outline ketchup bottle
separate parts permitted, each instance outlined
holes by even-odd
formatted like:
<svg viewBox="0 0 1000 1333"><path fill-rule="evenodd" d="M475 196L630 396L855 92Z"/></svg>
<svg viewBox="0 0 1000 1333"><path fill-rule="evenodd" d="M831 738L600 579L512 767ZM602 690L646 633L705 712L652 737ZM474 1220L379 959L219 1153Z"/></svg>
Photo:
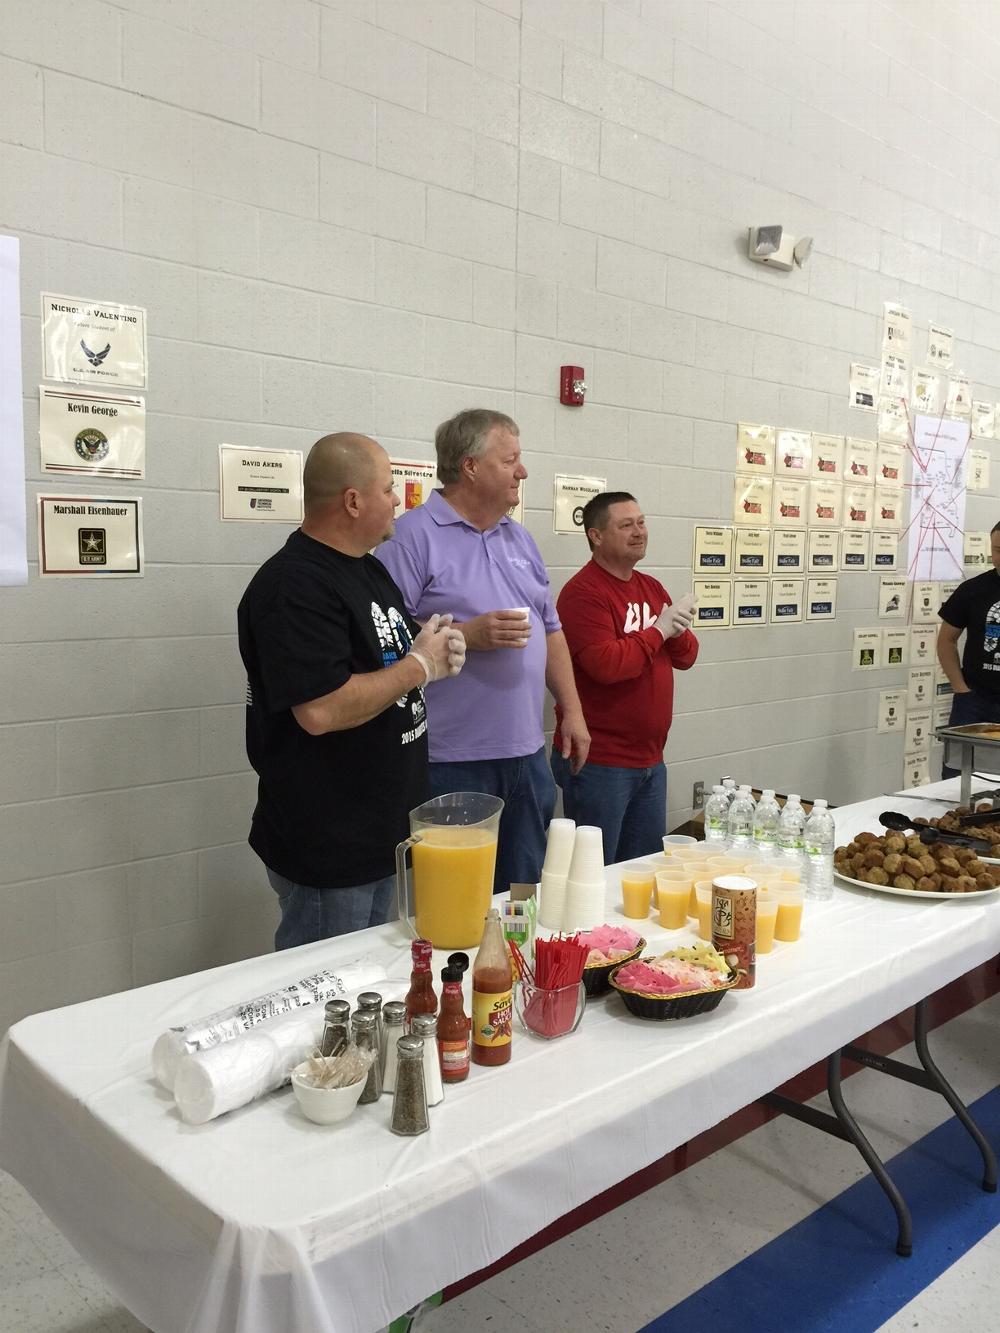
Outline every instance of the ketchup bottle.
<svg viewBox="0 0 1000 1333"><path fill-rule="evenodd" d="M464 1081L468 1076L470 1066L469 1039L470 1022L465 1013L462 987L463 969L455 965L450 965L441 970L442 991L440 1011L437 1028L437 1042L442 1081L447 1084Z"/></svg>
<svg viewBox="0 0 1000 1333"><path fill-rule="evenodd" d="M424 939L417 939L411 942L412 969L409 989L405 998L406 1010L406 1025L408 1030L412 1019L416 1014L425 1013L436 1014L438 1005L432 982L431 961L433 950L432 944Z"/></svg>
<svg viewBox="0 0 1000 1333"><path fill-rule="evenodd" d="M510 1060L512 1033L512 1001L513 973L509 953L504 939L498 910L492 907L486 916L483 934L473 969L472 988L472 1062L479 1065L492 1066L504 1064Z"/></svg>

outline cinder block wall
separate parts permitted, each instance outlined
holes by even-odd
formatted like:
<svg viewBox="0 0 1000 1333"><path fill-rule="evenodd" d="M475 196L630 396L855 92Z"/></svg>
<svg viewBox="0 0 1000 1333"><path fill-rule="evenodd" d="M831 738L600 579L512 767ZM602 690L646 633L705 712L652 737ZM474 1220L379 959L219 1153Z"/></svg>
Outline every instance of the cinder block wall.
<svg viewBox="0 0 1000 1333"><path fill-rule="evenodd" d="M677 594L689 586L692 524L729 518L736 420L866 435L872 426L846 409L848 362L877 359L880 303L897 297L912 307L919 350L931 319L951 325L976 397L1000 399L1000 46L1000 10L982 0L571 0L72 0L4 0L0 36L0 229L21 238L26 448L31 518L38 473L39 291L144 304L150 327L145 579L99 585L36 580L0 596L0 1028L23 1014L268 949L276 910L245 838L254 787L242 750L242 676L233 634L235 604L254 567L284 539L284 529L217 522L217 443L306 447L324 430L346 427L375 433L397 455L428 458L434 424L463 405L494 404L520 419L528 464L527 517L559 585L585 558L582 540L551 534L552 474L598 474L640 496L653 530L648 565ZM898 671L859 679L848 670L852 627L875 621L875 577L841 574L837 623L705 634L700 665L682 681L669 749L672 817L684 818L693 780L722 773L844 801L898 785L902 741L873 733L877 690L901 680ZM745 261L746 226L775 222L816 238L806 269L777 276ZM582 411L557 405L558 366L584 364L591 388ZM969 498L969 527L988 528L997 517L995 493Z"/></svg>

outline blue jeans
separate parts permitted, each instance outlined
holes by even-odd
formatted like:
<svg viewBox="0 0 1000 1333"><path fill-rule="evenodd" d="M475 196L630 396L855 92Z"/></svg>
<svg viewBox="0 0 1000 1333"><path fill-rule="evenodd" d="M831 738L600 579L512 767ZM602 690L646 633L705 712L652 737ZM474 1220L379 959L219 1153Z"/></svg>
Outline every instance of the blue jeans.
<svg viewBox="0 0 1000 1333"><path fill-rule="evenodd" d="M396 919L396 876L392 875L373 882L356 886L317 888L293 883L265 867L270 884L278 896L281 912L281 920L275 934L275 947L277 951L364 929Z"/></svg>
<svg viewBox="0 0 1000 1333"><path fill-rule="evenodd" d="M662 850L662 839L666 831L667 776L664 763L642 768L611 767L588 762L576 776L572 775L569 762L554 748L551 757L552 774L563 792L564 814L578 824L595 825L602 829L605 865L640 857Z"/></svg>
<svg viewBox="0 0 1000 1333"><path fill-rule="evenodd" d="M949 720L949 726L958 726L984 722L1000 722L1000 697L983 691L973 690L965 693L954 693ZM942 761L942 779L960 776L960 770L951 768ZM946 744L945 755L949 751Z"/></svg>
<svg viewBox="0 0 1000 1333"><path fill-rule="evenodd" d="M515 758L435 763L429 763L429 778L432 796L464 791L487 793L501 798L505 802L500 821L498 848L494 879L494 893L507 893L511 883L535 884L539 882L545 854L548 825L554 812L557 793L546 763L545 752L543 747L534 754Z"/></svg>

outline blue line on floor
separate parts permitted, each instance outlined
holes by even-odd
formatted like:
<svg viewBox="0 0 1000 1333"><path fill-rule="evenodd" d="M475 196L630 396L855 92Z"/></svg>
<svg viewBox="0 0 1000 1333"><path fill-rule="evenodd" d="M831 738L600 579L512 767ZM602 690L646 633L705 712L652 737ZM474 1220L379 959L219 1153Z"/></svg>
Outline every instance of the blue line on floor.
<svg viewBox="0 0 1000 1333"><path fill-rule="evenodd" d="M873 1333L1000 1223L1000 1194L986 1194L981 1188L982 1161L977 1148L958 1120L953 1117L887 1162L888 1171L912 1211L914 1255L906 1260L895 1256L896 1218L888 1200L870 1174L644 1327L639 1333L688 1333L691 1328L739 1326L740 1333L772 1333L781 1326L796 1333ZM995 1088L968 1108L993 1147L1000 1143L1000 1088ZM845 1142L843 1152L855 1151Z"/></svg>

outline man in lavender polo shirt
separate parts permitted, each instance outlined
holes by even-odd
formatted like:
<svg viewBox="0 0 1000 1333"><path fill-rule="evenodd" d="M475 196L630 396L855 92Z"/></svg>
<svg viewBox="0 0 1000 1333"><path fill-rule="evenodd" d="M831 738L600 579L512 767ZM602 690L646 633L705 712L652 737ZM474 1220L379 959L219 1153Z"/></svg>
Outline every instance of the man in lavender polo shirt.
<svg viewBox="0 0 1000 1333"><path fill-rule="evenodd" d="M468 653L463 673L428 693L429 778L433 795L465 790L491 793L503 799L494 891L505 892L510 883L536 883L540 877L548 823L555 807L556 789L545 757L542 718L546 685L561 709L563 753L576 773L585 763L590 741L576 689L570 657L551 595L546 569L534 540L522 526L507 517L527 472L522 463L518 427L510 417L494 411L468 410L441 424L436 433L437 473L443 485L426 502L397 519L394 537L375 552L399 586L410 614L421 623L446 607L465 636Z"/></svg>

